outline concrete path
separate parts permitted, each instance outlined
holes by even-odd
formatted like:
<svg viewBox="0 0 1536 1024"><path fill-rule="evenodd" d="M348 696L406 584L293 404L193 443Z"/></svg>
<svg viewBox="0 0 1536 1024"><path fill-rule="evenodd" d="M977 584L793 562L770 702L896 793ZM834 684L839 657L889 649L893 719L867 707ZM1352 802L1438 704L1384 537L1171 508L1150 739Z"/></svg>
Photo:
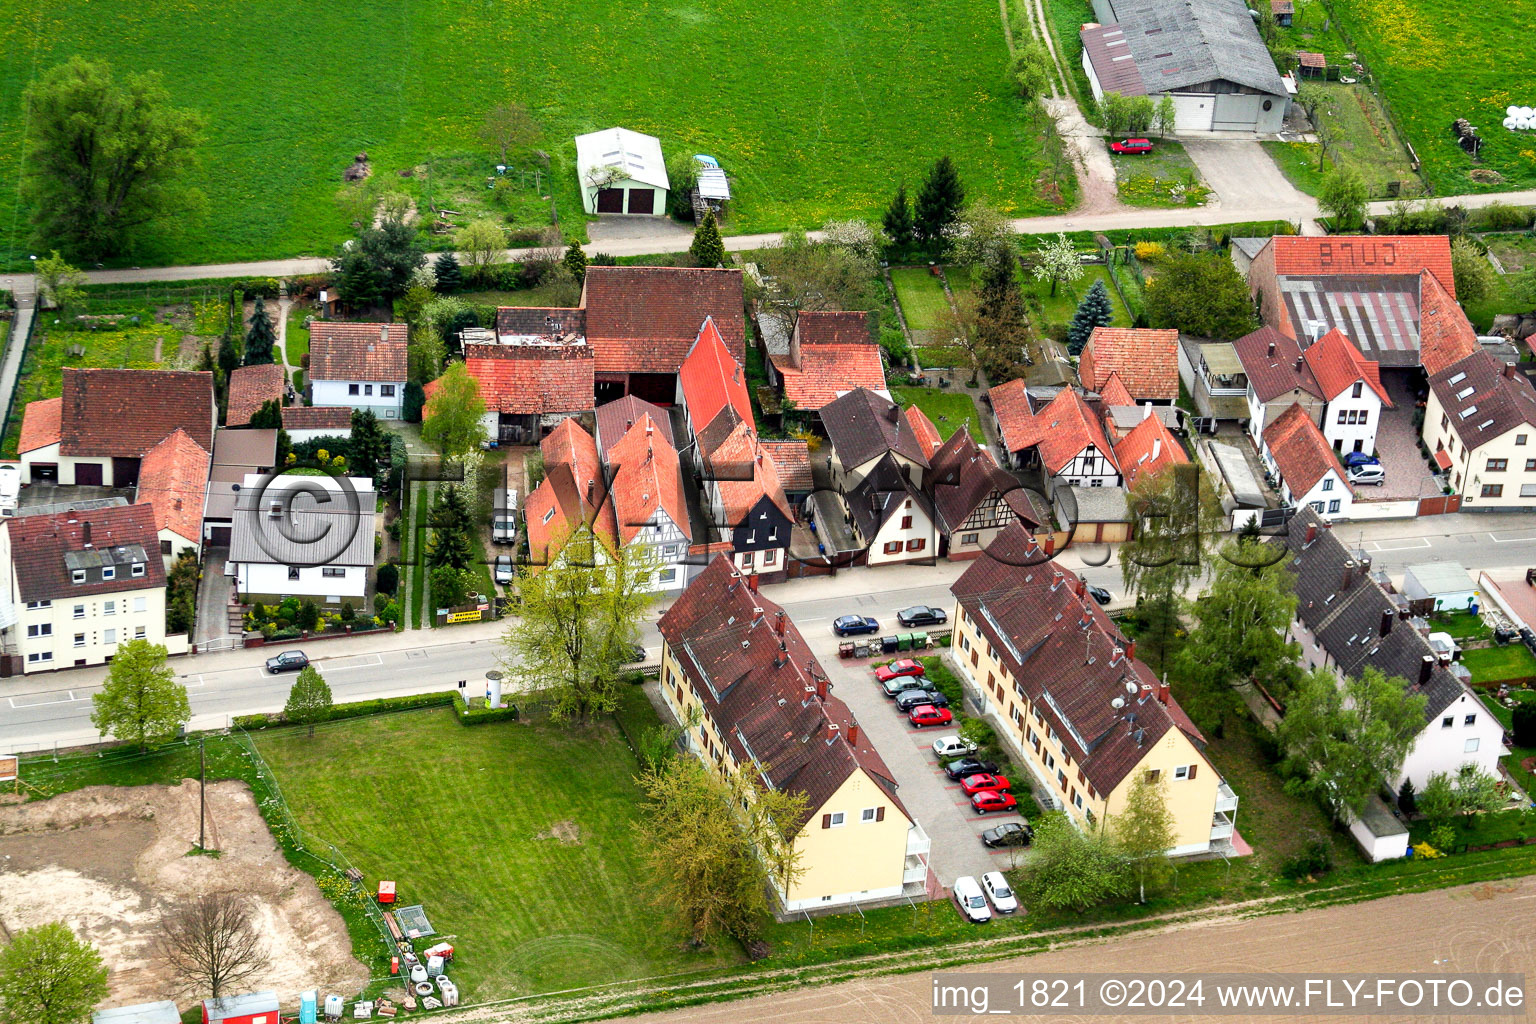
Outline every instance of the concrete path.
<svg viewBox="0 0 1536 1024"><path fill-rule="evenodd" d="M3 360L0 364L0 395L6 400L13 399L35 310L35 294L30 292L25 295L16 293L17 307L7 337Z"/></svg>

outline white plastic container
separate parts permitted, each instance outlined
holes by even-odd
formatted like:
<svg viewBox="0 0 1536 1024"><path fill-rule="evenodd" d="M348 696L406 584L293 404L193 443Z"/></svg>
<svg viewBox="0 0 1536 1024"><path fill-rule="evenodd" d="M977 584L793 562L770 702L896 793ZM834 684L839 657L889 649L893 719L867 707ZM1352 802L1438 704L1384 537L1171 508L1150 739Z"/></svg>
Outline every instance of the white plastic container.
<svg viewBox="0 0 1536 1024"><path fill-rule="evenodd" d="M412 966L410 972L410 978L413 983L419 983L428 981L428 968L418 963Z"/></svg>
<svg viewBox="0 0 1536 1024"><path fill-rule="evenodd" d="M435 978L443 974L443 957L435 955L428 959L426 969L426 973L429 978Z"/></svg>
<svg viewBox="0 0 1536 1024"><path fill-rule="evenodd" d="M338 1018L342 1016L344 1012L344 1000L342 996L335 994L328 994L325 999L324 1006L326 1015L330 1017Z"/></svg>
<svg viewBox="0 0 1536 1024"><path fill-rule="evenodd" d="M445 1006L450 1007L459 1005L459 994L456 985L443 976L439 981L439 987L442 1001Z"/></svg>

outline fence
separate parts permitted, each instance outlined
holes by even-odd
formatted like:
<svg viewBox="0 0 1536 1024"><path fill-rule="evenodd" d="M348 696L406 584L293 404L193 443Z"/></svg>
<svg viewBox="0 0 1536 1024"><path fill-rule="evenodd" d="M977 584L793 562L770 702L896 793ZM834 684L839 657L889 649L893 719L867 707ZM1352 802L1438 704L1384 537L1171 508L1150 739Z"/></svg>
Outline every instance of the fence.
<svg viewBox="0 0 1536 1024"><path fill-rule="evenodd" d="M11 322L11 329L7 336L6 343L0 355L0 368L10 363L14 356L16 375L5 398L4 418L0 422L0 438L7 436L10 431L16 396L20 383L26 353L36 321L36 307L28 309L17 309L15 318Z"/></svg>

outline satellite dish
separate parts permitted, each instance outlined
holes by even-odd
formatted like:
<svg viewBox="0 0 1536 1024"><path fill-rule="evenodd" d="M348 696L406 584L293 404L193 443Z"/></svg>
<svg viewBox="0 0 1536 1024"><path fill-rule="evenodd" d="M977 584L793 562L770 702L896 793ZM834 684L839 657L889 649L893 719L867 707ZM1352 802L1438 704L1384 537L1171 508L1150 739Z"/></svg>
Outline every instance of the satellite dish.
<svg viewBox="0 0 1536 1024"><path fill-rule="evenodd" d="M1126 694L1135 695L1139 692L1139 687L1137 683L1128 680L1125 684Z"/></svg>
<svg viewBox="0 0 1536 1024"><path fill-rule="evenodd" d="M1111 700L1111 707L1117 710L1122 709L1125 705L1125 699L1117 696Z"/></svg>

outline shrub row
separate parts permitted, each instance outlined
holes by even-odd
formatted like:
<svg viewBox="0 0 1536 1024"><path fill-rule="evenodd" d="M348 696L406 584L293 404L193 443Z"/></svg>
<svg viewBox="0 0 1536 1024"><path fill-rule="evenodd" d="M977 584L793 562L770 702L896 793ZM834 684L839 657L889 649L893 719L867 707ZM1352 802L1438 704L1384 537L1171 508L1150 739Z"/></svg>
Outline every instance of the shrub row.
<svg viewBox="0 0 1536 1024"><path fill-rule="evenodd" d="M517 720L520 712L514 705L506 708L467 707L462 696L456 690L452 695L452 702L455 709L457 719L461 725L468 726L482 725L498 721Z"/></svg>
<svg viewBox="0 0 1536 1024"><path fill-rule="evenodd" d="M428 693L368 700L335 705L328 720L332 721L366 716L380 713L436 706L445 706L459 700L458 691L439 691ZM233 727L249 731L287 723L282 711L264 714L237 716L233 719Z"/></svg>

